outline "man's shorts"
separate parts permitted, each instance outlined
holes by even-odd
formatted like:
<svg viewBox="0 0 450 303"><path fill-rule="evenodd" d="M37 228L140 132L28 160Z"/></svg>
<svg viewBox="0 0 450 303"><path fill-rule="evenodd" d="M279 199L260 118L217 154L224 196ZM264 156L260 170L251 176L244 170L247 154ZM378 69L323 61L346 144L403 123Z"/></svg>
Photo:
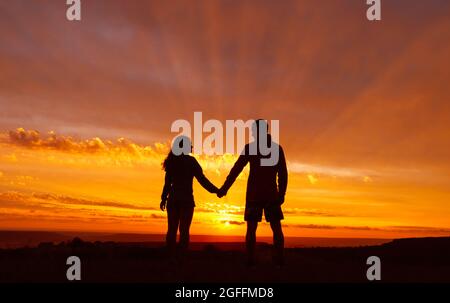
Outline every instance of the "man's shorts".
<svg viewBox="0 0 450 303"><path fill-rule="evenodd" d="M245 213L244 217L245 221L253 221L262 222L262 215L264 211L265 218L267 222L273 222L282 220L284 217L281 207L278 202L263 202L265 203L260 202L256 203L252 202L246 204Z"/></svg>

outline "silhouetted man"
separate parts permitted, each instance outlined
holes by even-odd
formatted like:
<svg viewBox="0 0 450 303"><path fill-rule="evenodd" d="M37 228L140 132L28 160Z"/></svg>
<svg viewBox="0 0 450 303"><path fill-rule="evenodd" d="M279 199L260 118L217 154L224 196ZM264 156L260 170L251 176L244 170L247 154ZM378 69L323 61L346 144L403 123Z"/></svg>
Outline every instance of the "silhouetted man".
<svg viewBox="0 0 450 303"><path fill-rule="evenodd" d="M288 175L284 153L282 147L273 142L268 132L268 126L266 120L256 120L252 126L252 135L255 140L249 144L247 144L231 170L224 184L218 193L219 198L225 195L245 166L250 162L250 171L247 185L245 215L245 221L247 222L246 245L248 256L248 265L252 267L255 263L256 232L258 224L262 219L263 211L267 222L269 222L273 233L273 243L274 247L273 256L273 260L275 264L282 266L284 262L283 256L284 244L284 238L282 230L281 221L284 218L281 206L284 202L287 185ZM274 165L268 166L262 165L262 159L269 159L271 155L261 151L261 140L266 138L262 136L266 136L267 140L263 140L272 151L278 149L278 158Z"/></svg>

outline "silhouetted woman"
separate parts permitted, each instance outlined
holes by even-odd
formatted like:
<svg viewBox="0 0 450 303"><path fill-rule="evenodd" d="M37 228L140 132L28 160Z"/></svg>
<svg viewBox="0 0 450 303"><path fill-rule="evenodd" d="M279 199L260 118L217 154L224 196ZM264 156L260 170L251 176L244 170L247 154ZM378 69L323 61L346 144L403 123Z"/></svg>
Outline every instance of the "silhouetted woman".
<svg viewBox="0 0 450 303"><path fill-rule="evenodd" d="M168 229L166 239L166 243L170 253L173 254L175 249L176 243L177 230L180 229L180 236L179 247L182 251L187 249L189 242L189 231L193 216L195 204L193 194L193 178L195 177L203 187L211 193L217 193L218 189L204 175L201 167L195 158L189 155L192 150L191 142L189 138L184 136L179 136L174 141L171 150L163 163L163 168L165 171L165 183L163 189L160 207L163 211L167 207Z"/></svg>

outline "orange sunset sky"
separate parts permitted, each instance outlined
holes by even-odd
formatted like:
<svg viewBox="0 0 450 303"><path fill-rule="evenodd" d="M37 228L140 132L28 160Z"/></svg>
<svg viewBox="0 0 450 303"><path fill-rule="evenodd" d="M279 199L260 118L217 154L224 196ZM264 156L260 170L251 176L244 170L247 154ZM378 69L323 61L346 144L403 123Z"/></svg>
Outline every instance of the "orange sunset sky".
<svg viewBox="0 0 450 303"><path fill-rule="evenodd" d="M284 210L285 235L315 237L374 237L383 238L450 235L450 5L448 0L413 1L409 0L383 1L381 22L367 22L365 0L334 1L210 0L181 1L107 0L82 1L82 22L66 21L66 0L21 1L0 1L0 230L57 230L162 233L166 230L165 214L158 209L164 176L161 165L173 135L169 129L175 119L193 120L193 111L201 111L204 119L276 119L280 121L280 140L288 160L289 182ZM206 192L194 181L194 193L197 205L191 230L193 234L244 235L243 211L247 170L222 200ZM218 186L222 185L236 157L232 155L209 157L197 155L207 177ZM267 224L262 224L259 235L271 234Z"/></svg>

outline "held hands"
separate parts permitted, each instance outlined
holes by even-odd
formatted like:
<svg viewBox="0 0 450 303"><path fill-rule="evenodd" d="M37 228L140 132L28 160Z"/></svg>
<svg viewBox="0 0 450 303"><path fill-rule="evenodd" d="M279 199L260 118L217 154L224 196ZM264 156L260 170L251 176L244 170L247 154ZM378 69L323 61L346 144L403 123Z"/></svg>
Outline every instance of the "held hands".
<svg viewBox="0 0 450 303"><path fill-rule="evenodd" d="M221 198L227 194L227 191L222 187L218 190L217 195L220 199Z"/></svg>

